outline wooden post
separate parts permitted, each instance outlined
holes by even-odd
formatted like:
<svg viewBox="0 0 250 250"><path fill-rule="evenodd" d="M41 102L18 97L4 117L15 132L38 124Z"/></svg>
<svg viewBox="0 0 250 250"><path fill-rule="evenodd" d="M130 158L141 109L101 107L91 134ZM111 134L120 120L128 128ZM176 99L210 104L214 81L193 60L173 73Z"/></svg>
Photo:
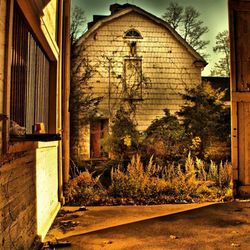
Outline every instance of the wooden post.
<svg viewBox="0 0 250 250"><path fill-rule="evenodd" d="M9 135L8 129L9 130L10 105L10 89L11 73L12 47L12 42L13 22L14 1L12 0L11 0L7 2L6 19L6 24L5 45L5 50L4 81L4 92L6 94L2 97L4 98L3 107L4 114L8 116L8 120L3 120L3 145L2 149L3 149L1 153L7 153L8 149Z"/></svg>
<svg viewBox="0 0 250 250"><path fill-rule="evenodd" d="M59 49L59 58L57 68L57 73L58 71L57 78L57 133L62 133L62 121L63 117L62 110L62 94L63 92L62 87L63 71L62 67L63 53L62 41L63 37L63 9L64 5L63 4L63 0L59 0L61 1L58 1L58 26L57 41ZM65 201L64 202L63 191L63 156L62 147L63 141L59 141L58 150L58 189L59 201L60 201L62 205Z"/></svg>
<svg viewBox="0 0 250 250"><path fill-rule="evenodd" d="M70 158L70 119L69 106L70 84L70 0L66 0L65 2L64 0L64 15L63 19L64 27L63 39L64 37L63 44L63 52L64 50L63 59L63 93L62 97L63 125L63 178L63 182L66 183L69 181Z"/></svg>
<svg viewBox="0 0 250 250"><path fill-rule="evenodd" d="M250 197L250 128L250 75L249 71L250 65L250 49L249 45L250 41L250 0L229 0L229 16L230 38L231 60L231 93L232 131L232 159L234 179L236 186L236 194L242 197Z"/></svg>

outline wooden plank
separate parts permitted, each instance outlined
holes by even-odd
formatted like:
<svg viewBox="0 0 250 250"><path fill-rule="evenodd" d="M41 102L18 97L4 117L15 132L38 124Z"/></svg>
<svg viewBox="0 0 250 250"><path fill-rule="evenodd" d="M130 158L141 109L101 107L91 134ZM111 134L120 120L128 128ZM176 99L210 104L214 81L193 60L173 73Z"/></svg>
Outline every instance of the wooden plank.
<svg viewBox="0 0 250 250"><path fill-rule="evenodd" d="M239 179L238 170L238 132L238 124L237 107L237 103L235 102L234 101L231 105L231 110L232 114L234 114L231 118L231 137L232 135L231 144L231 149L232 157L231 155L232 161L232 165L234 170L233 177L234 180L238 180Z"/></svg>
<svg viewBox="0 0 250 250"><path fill-rule="evenodd" d="M239 179L241 184L244 185L249 185L250 183L250 132L248 128L250 127L250 103L242 102L244 103L238 103L238 113L239 135L239 139L238 144L239 148L238 152L239 158Z"/></svg>
<svg viewBox="0 0 250 250"><path fill-rule="evenodd" d="M238 123L239 133L238 131L239 137L239 141L237 147L240 145L240 149L238 150L239 160L239 179L240 181L244 181L244 177L245 161L245 124L244 107L244 103L239 103L238 106Z"/></svg>
<svg viewBox="0 0 250 250"><path fill-rule="evenodd" d="M240 181L240 185L247 185L250 181L250 135L249 131L250 123L250 75L249 71L250 65L250 50L248 45L250 42L250 1L241 1L229 0L230 47L231 53L231 87L232 95L231 93L232 121L232 161L234 172L234 179Z"/></svg>
<svg viewBox="0 0 250 250"><path fill-rule="evenodd" d="M250 102L250 92L232 92L232 102Z"/></svg>
<svg viewBox="0 0 250 250"><path fill-rule="evenodd" d="M8 118L9 116L10 118L10 91L11 71L11 67L12 49L11 51L12 45L12 38L13 22L14 0L9 0L11 1L7 1L6 18L6 27L5 42L6 40L5 47L5 52L4 73L4 99L3 106L4 114L6 114ZM3 123L3 153L7 153L8 149L9 133L8 134L9 128L9 120L4 120Z"/></svg>
<svg viewBox="0 0 250 250"><path fill-rule="evenodd" d="M64 2L64 9L63 7L64 13L64 35L63 52L64 50L63 57L63 182L66 183L69 181L70 157L70 119L69 106L70 84L70 10L71 4L69 0L65 1Z"/></svg>
<svg viewBox="0 0 250 250"><path fill-rule="evenodd" d="M16 0L18 5L22 11L24 13L25 17L34 33L48 56L52 61L58 60L58 48L56 45L53 41L53 39L48 39L48 35L47 38L41 28L40 19L39 13L34 13L33 9L28 1L20 0Z"/></svg>

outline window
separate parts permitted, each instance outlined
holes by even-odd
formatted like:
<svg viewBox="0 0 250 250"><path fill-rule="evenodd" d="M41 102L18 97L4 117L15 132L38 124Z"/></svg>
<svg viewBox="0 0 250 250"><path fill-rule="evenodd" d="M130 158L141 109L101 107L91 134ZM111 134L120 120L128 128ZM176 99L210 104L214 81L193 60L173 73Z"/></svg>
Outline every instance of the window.
<svg viewBox="0 0 250 250"><path fill-rule="evenodd" d="M14 9L13 28L12 55L11 72L10 108L10 119L22 126L26 128L26 134L32 134L32 126L36 123L44 123L45 127L45 131L49 131L49 94L50 72L50 61L38 43L31 31L18 7L16 5Z"/></svg>
<svg viewBox="0 0 250 250"><path fill-rule="evenodd" d="M142 39L142 37L139 31L135 30L136 29L131 29L127 31L126 31L124 35L124 38L141 39Z"/></svg>
<svg viewBox="0 0 250 250"><path fill-rule="evenodd" d="M134 99L142 99L142 59L140 58L126 58L124 62L124 71L125 79L124 88L125 98Z"/></svg>

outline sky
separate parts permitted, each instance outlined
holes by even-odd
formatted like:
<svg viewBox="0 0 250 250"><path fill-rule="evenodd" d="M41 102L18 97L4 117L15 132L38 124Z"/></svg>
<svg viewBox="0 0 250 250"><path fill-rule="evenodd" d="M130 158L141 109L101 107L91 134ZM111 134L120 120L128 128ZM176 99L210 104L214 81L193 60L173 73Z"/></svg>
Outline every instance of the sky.
<svg viewBox="0 0 250 250"><path fill-rule="evenodd" d="M87 21L88 22L92 21L93 15L110 15L109 7L111 4L116 3L122 4L127 3L133 4L151 13L156 16L161 18L165 12L166 8L171 1L179 3L182 6L192 6L199 11L201 15L200 18L204 23L204 25L208 27L209 31L202 37L206 40L210 40L210 43L207 47L205 53L211 55L206 59L209 64L207 65L202 73L203 76L209 75L214 63L218 60L220 56L213 53L213 46L215 46L215 38L218 33L228 29L228 15L227 0L72 0L72 8L77 5L79 7L84 10Z"/></svg>

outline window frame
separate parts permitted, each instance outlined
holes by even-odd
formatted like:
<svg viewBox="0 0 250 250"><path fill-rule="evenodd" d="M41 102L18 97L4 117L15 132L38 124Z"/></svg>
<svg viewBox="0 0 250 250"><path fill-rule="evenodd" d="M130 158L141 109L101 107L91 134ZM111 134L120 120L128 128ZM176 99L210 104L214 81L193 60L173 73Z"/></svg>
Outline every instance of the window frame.
<svg viewBox="0 0 250 250"><path fill-rule="evenodd" d="M50 61L51 62L49 76L50 74L49 87L49 91L50 95L49 100L50 105L49 106L50 111L49 118L49 128L48 133L54 136L57 132L58 122L58 116L56 111L58 107L58 78L57 74L58 70L59 53L58 46L49 41L48 40L42 30L40 21L36 14L30 5L26 1L20 0L8 0L6 6L6 22L5 45L4 72L3 109L3 113L7 116L7 120L3 120L2 135L2 154L8 153L10 138L9 134L10 120L10 101L11 75L12 53L13 29L14 5L16 4L20 10L34 37ZM33 138L32 140L40 140L38 135L37 139Z"/></svg>
<svg viewBox="0 0 250 250"><path fill-rule="evenodd" d="M50 94L49 89L51 83L50 78L51 77L50 72L51 62L36 38L19 7L15 4L14 9L14 16L12 44L11 82L10 105L10 119L16 122L20 125L26 127L26 134L32 134L32 125L39 122L43 122L48 133L49 126L48 122L49 118Z"/></svg>
<svg viewBox="0 0 250 250"><path fill-rule="evenodd" d="M124 60L124 85L123 87L125 95L124 99L129 100L138 101L142 101L143 99L143 93L142 95L143 89L142 87L143 83L143 76L142 71L143 73L142 66L142 57L125 57ZM140 85L138 89L135 89L135 96L130 93L127 92L127 89L130 84L128 84L127 68L126 64L127 60L129 62L136 61L140 62L140 71L138 74L140 79L138 85Z"/></svg>
<svg viewBox="0 0 250 250"><path fill-rule="evenodd" d="M124 32L124 36L122 36L126 39L143 39L143 38L141 34L137 29L133 28L130 29ZM133 33L131 34L128 33Z"/></svg>

